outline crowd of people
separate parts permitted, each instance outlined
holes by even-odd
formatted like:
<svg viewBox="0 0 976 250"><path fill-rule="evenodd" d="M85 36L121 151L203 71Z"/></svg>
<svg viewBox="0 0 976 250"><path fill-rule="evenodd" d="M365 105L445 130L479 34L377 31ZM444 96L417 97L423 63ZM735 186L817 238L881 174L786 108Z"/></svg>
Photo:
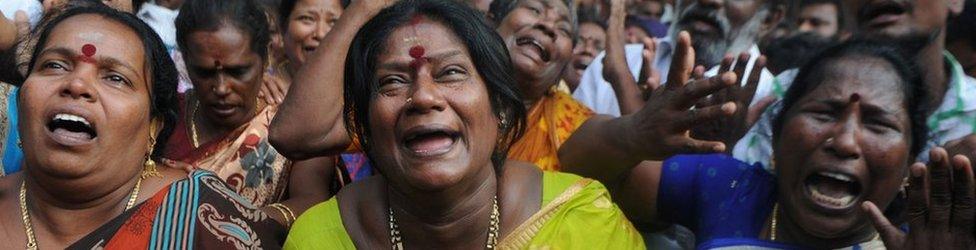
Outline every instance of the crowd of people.
<svg viewBox="0 0 976 250"><path fill-rule="evenodd" d="M0 240L13 249L631 249L976 249L976 77L976 0L63 0L0 0L0 212Z"/></svg>

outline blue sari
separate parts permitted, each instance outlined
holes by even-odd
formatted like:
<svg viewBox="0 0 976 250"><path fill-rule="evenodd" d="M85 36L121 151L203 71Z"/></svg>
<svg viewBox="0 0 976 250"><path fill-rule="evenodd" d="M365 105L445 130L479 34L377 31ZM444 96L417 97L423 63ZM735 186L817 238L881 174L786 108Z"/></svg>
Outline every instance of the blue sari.
<svg viewBox="0 0 976 250"><path fill-rule="evenodd" d="M689 228L695 234L697 249L747 248L752 249L806 249L804 248L766 240L760 238L776 202L776 177L765 169L758 163L751 165L723 154L710 155L681 155L670 158L663 163L658 198L658 210L660 217ZM876 248L881 242L871 241L850 247L846 249Z"/></svg>

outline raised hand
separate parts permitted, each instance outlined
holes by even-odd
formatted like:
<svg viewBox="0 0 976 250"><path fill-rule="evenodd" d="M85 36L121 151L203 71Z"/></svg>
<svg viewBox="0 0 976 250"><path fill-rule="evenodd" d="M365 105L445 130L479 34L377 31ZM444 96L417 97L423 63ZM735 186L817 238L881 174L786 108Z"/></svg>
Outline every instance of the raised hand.
<svg viewBox="0 0 976 250"><path fill-rule="evenodd" d="M268 74L265 74L259 94L260 97L264 97L267 103L275 105L282 103L287 93L290 83L276 76Z"/></svg>
<svg viewBox="0 0 976 250"><path fill-rule="evenodd" d="M697 140L690 136L689 130L698 124L731 115L736 111L736 104L731 102L707 106L701 106L691 109L704 98L736 84L736 75L732 73L724 73L714 77L690 81L694 62L694 50L691 46L691 39L687 32L681 32L678 37L676 52L670 68L668 83L663 87L656 88L650 92L648 101L640 111L629 117L631 127L638 133L634 140L639 140L646 160L662 160L675 154L688 153L704 153L725 152L726 144L720 141ZM699 72L704 70L699 67Z"/></svg>
<svg viewBox="0 0 976 250"><path fill-rule="evenodd" d="M654 64L655 63L657 47L657 40L654 38L644 38L642 41L644 48L642 52L642 57L643 63L639 79L642 79L638 83L642 91L642 96L645 101L649 98L651 93L661 85L661 78L660 73L656 68Z"/></svg>
<svg viewBox="0 0 976 250"><path fill-rule="evenodd" d="M633 113L640 109L644 104L643 92L638 84L634 79L627 63L625 52L626 39L625 24L626 13L624 0L611 0L611 14L608 22L606 55L603 60L603 78L608 81L614 90L620 109L621 114L625 115ZM653 44L649 47L645 41L645 53L650 48L652 55L655 48L653 40L648 43ZM649 61L645 56L644 61L644 65L653 65L653 54Z"/></svg>
<svg viewBox="0 0 976 250"><path fill-rule="evenodd" d="M907 189L908 199L907 211L909 230L907 234L891 224L876 205L866 201L862 206L874 225L888 249L976 249L976 241L974 241L974 218L976 214L974 192L974 178L970 159L957 155L951 158L943 148L936 148L930 151L930 162L927 166L921 163L914 164L910 169L910 183Z"/></svg>
<svg viewBox="0 0 976 250"><path fill-rule="evenodd" d="M960 138L956 140L950 141L945 144L945 148L947 152L951 155L962 155L968 157L971 161L976 160L976 134L970 134L970 135Z"/></svg>
<svg viewBox="0 0 976 250"><path fill-rule="evenodd" d="M736 104L737 110L733 115L711 120L694 127L692 134L695 138L725 142L729 146L738 141L752 126L764 110L776 100L772 98L765 98L754 106L750 108L750 104L755 96L759 83L761 74L767 59L761 55L756 61L744 86L740 84L750 58L749 53L743 53L735 61L731 55L727 55L722 62L719 71L720 75L734 69L734 73L737 77L734 85L716 93L696 104L697 107L706 107L730 102Z"/></svg>
<svg viewBox="0 0 976 250"><path fill-rule="evenodd" d="M19 9L15 14L14 23L17 29L17 38L18 40L28 36L30 31L30 26L29 19L25 11Z"/></svg>

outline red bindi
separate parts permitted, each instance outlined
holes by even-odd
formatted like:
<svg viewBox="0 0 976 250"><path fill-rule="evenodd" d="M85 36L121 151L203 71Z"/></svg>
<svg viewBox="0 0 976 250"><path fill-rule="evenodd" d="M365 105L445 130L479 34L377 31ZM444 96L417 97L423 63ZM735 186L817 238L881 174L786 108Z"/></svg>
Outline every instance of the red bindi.
<svg viewBox="0 0 976 250"><path fill-rule="evenodd" d="M428 62L428 60L425 56L425 49L423 46L417 45L418 46L413 46L409 51L409 55L414 59L410 64L411 67L415 69L419 69L420 67Z"/></svg>
<svg viewBox="0 0 976 250"><path fill-rule="evenodd" d="M415 59L420 59L424 57L426 52L425 48L422 46L418 45L410 48L409 53L410 57L414 58Z"/></svg>
<svg viewBox="0 0 976 250"><path fill-rule="evenodd" d="M850 96L850 102L853 103L858 102L861 98L859 94L857 93L855 93Z"/></svg>
<svg viewBox="0 0 976 250"><path fill-rule="evenodd" d="M90 44L84 44L82 48L82 52L85 57L92 57L96 54L97 50L97 49L94 45Z"/></svg>

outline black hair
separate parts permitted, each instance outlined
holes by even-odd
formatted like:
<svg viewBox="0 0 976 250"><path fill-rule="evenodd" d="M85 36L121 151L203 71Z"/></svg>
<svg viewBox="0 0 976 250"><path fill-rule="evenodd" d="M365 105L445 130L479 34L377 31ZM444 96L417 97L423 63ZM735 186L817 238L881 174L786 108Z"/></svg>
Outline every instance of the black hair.
<svg viewBox="0 0 976 250"><path fill-rule="evenodd" d="M278 10L279 25L281 25L283 30L287 27L290 16L296 5L298 0L281 0ZM350 0L340 0L340 5L341 3L342 8L347 8L350 3ZM368 0L359 0L362 1L370 1Z"/></svg>
<svg viewBox="0 0 976 250"><path fill-rule="evenodd" d="M262 58L268 58L268 45L270 41L270 29L267 16L260 6L252 0L194 0L183 3L178 16L175 21L177 39L177 43L184 56L192 53L188 43L189 35L194 32L201 31L216 31L225 25L232 25L248 35L250 39L251 50L255 52Z"/></svg>
<svg viewBox="0 0 976 250"><path fill-rule="evenodd" d="M963 41L971 47L976 48L976 0L966 0L964 3L964 8L960 15L949 19L949 23L947 24L946 39L946 43L951 43L957 41Z"/></svg>
<svg viewBox="0 0 976 250"><path fill-rule="evenodd" d="M28 65L28 77L36 65L37 59L55 27L71 17L87 14L95 15L124 25L129 28L140 38L149 69L151 89L150 94L151 108L150 113L152 117L161 118L163 122L163 127L157 135L151 156L156 160L161 160L168 140L174 129L176 123L178 110L177 86L178 82L176 67L170 57L164 44L154 30L131 13L123 12L111 8L103 4L95 4L68 8L53 16L49 14L40 25L33 30L30 37L36 37L35 47L30 52L30 61Z"/></svg>
<svg viewBox="0 0 976 250"><path fill-rule="evenodd" d="M845 58L874 58L883 60L889 64L901 80L900 91L904 94L905 102L904 107L909 116L911 129L911 143L910 152L912 157L919 155L928 141L928 127L926 123L929 112L927 91L918 69L913 60L909 59L907 52L898 47L880 41L860 40L852 40L830 48L808 62L799 71L792 85L787 91L782 101L782 108L773 122L773 136L774 140L778 139L790 109L802 98L826 81L825 71L836 62Z"/></svg>
<svg viewBox="0 0 976 250"><path fill-rule="evenodd" d="M844 6L840 0L802 0L799 4L797 10L801 10L805 7L812 5L829 4L833 5L836 9L836 13L837 23L838 30L844 30L846 23L845 14L845 10Z"/></svg>
<svg viewBox="0 0 976 250"><path fill-rule="evenodd" d="M784 71L788 69L797 68L803 65L813 57L819 54L821 51L834 45L834 39L830 38L825 38L815 33L809 32L804 32L780 38L772 39L765 47L763 51L766 55L768 59L767 66L774 74Z"/></svg>
<svg viewBox="0 0 976 250"><path fill-rule="evenodd" d="M600 16L598 10L592 7L582 7L577 10L577 19L579 24L590 23L595 24L606 30L608 26L607 22Z"/></svg>
<svg viewBox="0 0 976 250"><path fill-rule="evenodd" d="M526 0L493 0L489 7L489 12L488 12L492 22L496 25L501 24L504 19L517 7L520 2ZM568 17L575 33L578 28L577 16L575 15L577 7L574 0L560 0L568 7L569 11Z"/></svg>
<svg viewBox="0 0 976 250"><path fill-rule="evenodd" d="M358 31L349 51L345 69L345 104L344 109L345 121L351 134L356 133L367 156L374 155L371 149L369 116L371 102L377 95L379 81L375 78L378 56L384 53L391 33L408 22L413 16L421 15L447 26L466 46L477 70L484 80L493 112L499 121L499 137L491 158L498 174L506 159L509 148L522 134L526 121L526 111L516 86L515 74L506 46L501 38L486 21L479 12L461 3L445 0L403 0L382 11Z"/></svg>

